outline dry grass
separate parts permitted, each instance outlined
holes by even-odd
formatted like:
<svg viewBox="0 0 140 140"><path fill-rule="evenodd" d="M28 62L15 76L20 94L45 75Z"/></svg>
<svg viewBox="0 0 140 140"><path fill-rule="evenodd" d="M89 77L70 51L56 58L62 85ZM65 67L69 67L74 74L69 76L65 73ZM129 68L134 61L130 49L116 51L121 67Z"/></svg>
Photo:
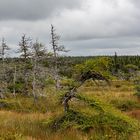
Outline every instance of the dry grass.
<svg viewBox="0 0 140 140"><path fill-rule="evenodd" d="M37 113L29 113L31 114L23 113L19 113L8 111L3 111L5 110L1 111L0 112L0 140L7 139L13 140L17 139L18 140L87 140L83 133L82 133L79 131L72 129L66 130L64 134L64 132L51 133L48 131L47 130L43 124L45 122L49 119L53 117L55 117L56 114L49 112L45 114Z"/></svg>
<svg viewBox="0 0 140 140"><path fill-rule="evenodd" d="M97 85L93 83L89 86L88 87L86 83L86 85L87 87L84 86L80 88L79 93L81 92L87 95L88 96L98 97L108 103L110 103L114 100L119 101L132 101L138 103L139 103L139 101L137 97L135 96L134 95L135 92L133 83L132 82L124 81L113 81L110 86L106 85L101 86L97 86Z"/></svg>
<svg viewBox="0 0 140 140"><path fill-rule="evenodd" d="M126 113L128 115L139 120L140 120L140 110L132 110L134 111L130 111Z"/></svg>
<svg viewBox="0 0 140 140"><path fill-rule="evenodd" d="M22 99L23 98L15 99L15 101L17 100L21 103L22 107L26 109L31 110L31 112L26 113L20 112L20 113L15 110L11 111L1 110L0 113L0 140L2 139L19 140L88 140L89 137L95 139L96 139L96 135L94 131L89 134L82 133L82 132L72 128L64 131L54 132L50 132L47 128L44 122L47 122L50 118L54 118L59 115L63 113L63 109L61 105L57 105L58 101L57 102L58 98L55 94L53 97L51 92L50 94L47 94L47 99L40 101L40 106L37 108L34 107L34 109L32 113L32 108L33 104L29 100L25 98L24 102ZM114 81L111 86L107 86L103 84L102 86L98 86L93 83L87 83L82 87L80 88L78 92L81 93L90 98L98 98L105 102L110 103L117 108L120 103L128 102L126 101L132 101L133 103L140 104L139 100L133 95L135 91L134 90L134 86L131 82L121 81ZM93 109L89 107L86 107L85 103L74 99L74 100L71 101L71 107L73 107L78 110L79 109L85 113L94 114ZM139 119L140 117L140 110L134 111L135 107L131 106L132 110L131 112L127 112L126 114L135 118ZM42 113L45 109L47 113ZM134 140L138 140L135 136ZM45 104L45 108L42 106ZM41 107L43 111L40 111ZM97 113L95 110L95 114ZM8 100L12 100L13 102L13 99ZM38 109L39 111L36 110Z"/></svg>
<svg viewBox="0 0 140 140"><path fill-rule="evenodd" d="M45 121L51 117L52 117L53 114L51 112L49 113L44 114L36 113L24 114L26 113L19 113L7 111L0 111L0 131L2 136L3 136L8 133L10 135L6 137L13 137L13 139L17 137L17 138L19 137L26 136L40 137L44 136L46 130L44 128L44 131L42 126L41 128L41 124L44 120Z"/></svg>

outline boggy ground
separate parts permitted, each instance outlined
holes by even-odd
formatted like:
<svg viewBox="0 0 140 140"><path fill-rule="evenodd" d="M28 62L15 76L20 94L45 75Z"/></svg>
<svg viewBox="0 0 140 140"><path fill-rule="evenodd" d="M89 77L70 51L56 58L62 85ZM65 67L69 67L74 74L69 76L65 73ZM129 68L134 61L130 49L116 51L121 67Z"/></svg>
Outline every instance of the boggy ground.
<svg viewBox="0 0 140 140"><path fill-rule="evenodd" d="M113 81L110 86L103 84L99 86L95 85L93 82L87 81L78 91L78 95L76 99L72 99L70 103L70 112L64 114L62 103L61 105L60 99L63 94L63 91L57 93L52 89L46 89L46 95L39 98L36 104L32 97L18 96L15 98L9 96L8 98L0 100L1 107L0 114L0 140L51 140L130 140L140 140L139 133L140 107L140 103L138 99L134 94L135 93L134 86L132 82L122 81Z"/></svg>

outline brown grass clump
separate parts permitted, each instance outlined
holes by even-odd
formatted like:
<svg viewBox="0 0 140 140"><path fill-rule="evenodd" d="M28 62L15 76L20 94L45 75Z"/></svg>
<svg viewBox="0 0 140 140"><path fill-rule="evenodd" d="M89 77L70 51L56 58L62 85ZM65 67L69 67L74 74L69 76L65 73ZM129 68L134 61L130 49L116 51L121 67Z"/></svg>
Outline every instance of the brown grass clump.
<svg viewBox="0 0 140 140"><path fill-rule="evenodd" d="M128 115L139 120L140 120L140 110L132 110L134 111L130 111L126 113Z"/></svg>

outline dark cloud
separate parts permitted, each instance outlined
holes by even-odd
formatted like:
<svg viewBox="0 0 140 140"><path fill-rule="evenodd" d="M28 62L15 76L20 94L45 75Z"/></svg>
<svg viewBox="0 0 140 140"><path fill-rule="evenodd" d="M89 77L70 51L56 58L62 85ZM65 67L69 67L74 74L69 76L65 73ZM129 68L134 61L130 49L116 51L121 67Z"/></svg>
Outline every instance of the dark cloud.
<svg viewBox="0 0 140 140"><path fill-rule="evenodd" d="M50 16L56 12L58 13L63 9L71 9L79 7L82 1L83 0L0 0L0 20L9 20L13 19L24 20L38 20L50 17Z"/></svg>

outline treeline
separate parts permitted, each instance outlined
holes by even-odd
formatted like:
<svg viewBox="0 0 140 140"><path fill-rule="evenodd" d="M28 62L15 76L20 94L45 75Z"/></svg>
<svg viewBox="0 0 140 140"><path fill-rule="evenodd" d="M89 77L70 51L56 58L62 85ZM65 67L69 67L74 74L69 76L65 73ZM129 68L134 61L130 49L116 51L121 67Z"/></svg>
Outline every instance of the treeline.
<svg viewBox="0 0 140 140"><path fill-rule="evenodd" d="M115 56L116 58L115 54L114 52L114 56L66 56L61 58L69 62L74 65L77 64L83 63L85 61L91 59L102 57L107 57L112 59L112 63L116 63L114 62L115 60ZM123 65L132 64L138 66L140 69L140 57L139 55L133 56L120 56L116 54L117 56L117 62L119 65Z"/></svg>
<svg viewBox="0 0 140 140"><path fill-rule="evenodd" d="M67 77L71 77L72 76L72 72L74 67L75 66L79 64L83 64L85 62L90 60L94 60L94 59L98 61L100 58L109 58L107 59L111 62L110 63L108 66L110 73L112 73L112 75L116 75L116 77L118 73L122 72L127 73L129 69L131 71L140 69L140 56L136 55L137 56L118 56L116 52L114 55L115 56L75 56L77 57L72 56L68 56L60 57L59 60L60 61L62 62L59 66L61 70L60 72L64 75L69 76ZM100 62L96 62L98 63ZM63 65L64 64L66 65Z"/></svg>

